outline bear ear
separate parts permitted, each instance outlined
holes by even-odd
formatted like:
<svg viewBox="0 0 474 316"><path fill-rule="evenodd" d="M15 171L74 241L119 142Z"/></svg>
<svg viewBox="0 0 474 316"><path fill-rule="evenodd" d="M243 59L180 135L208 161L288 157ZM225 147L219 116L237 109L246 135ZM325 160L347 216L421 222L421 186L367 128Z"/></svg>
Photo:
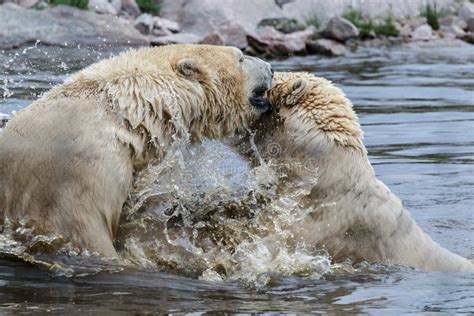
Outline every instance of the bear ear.
<svg viewBox="0 0 474 316"><path fill-rule="evenodd" d="M175 72L180 75L188 79L193 80L199 80L202 76L203 74L200 68L194 60L187 58L183 58L178 61L173 67Z"/></svg>
<svg viewBox="0 0 474 316"><path fill-rule="evenodd" d="M309 83L307 80L303 79L298 79L293 83L292 87L292 91L287 98L287 105L292 106L296 105L297 102L304 96L307 91L309 87Z"/></svg>

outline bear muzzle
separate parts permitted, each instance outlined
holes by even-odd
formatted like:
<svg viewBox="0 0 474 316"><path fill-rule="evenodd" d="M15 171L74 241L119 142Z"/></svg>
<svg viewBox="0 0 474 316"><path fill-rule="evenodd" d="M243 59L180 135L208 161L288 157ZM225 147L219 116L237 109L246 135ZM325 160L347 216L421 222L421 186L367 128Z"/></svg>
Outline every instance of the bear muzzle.
<svg viewBox="0 0 474 316"><path fill-rule="evenodd" d="M249 99L250 104L256 109L260 112L269 112L272 108L271 104L266 97L266 92L271 88L272 84L273 76L274 72L270 64L258 58L247 56L246 57L250 65L252 63L252 73L254 88L253 88L251 97Z"/></svg>
<svg viewBox="0 0 474 316"><path fill-rule="evenodd" d="M269 89L269 87L263 86L259 86L252 92L252 96L249 99L250 104L256 109L260 112L263 113L268 112L272 110L272 106L269 100L265 97L266 93Z"/></svg>

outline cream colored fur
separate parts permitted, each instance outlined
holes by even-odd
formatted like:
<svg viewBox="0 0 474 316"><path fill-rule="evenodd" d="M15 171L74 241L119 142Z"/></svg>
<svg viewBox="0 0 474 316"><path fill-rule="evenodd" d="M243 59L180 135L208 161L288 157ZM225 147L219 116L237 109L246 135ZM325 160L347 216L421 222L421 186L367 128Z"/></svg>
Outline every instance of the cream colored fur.
<svg viewBox="0 0 474 316"><path fill-rule="evenodd" d="M200 45L176 45L128 51L116 57L99 62L75 74L28 107L18 113L0 134L0 217L5 229L23 225L32 229L35 235L61 235L72 248L95 251L108 257L117 257L113 244L122 208L130 189L133 174L152 160L159 161L175 137L188 137L196 143L206 137L213 138L226 137L255 117L258 112L248 102L255 88L269 87L271 79L270 65L256 58L244 57L237 48Z"/></svg>
<svg viewBox="0 0 474 316"><path fill-rule="evenodd" d="M288 227L293 231L296 241L303 241L317 249L326 248L336 263L350 258L355 262L363 260L374 262L405 265L424 271L474 271L474 265L466 259L448 251L436 243L420 229L402 203L385 185L376 178L362 141L362 132L351 103L340 90L324 79L305 73L276 73L269 99L279 112L270 119L262 118L256 126L257 133L255 137L256 145L263 158L271 161L273 165L283 169L287 176L278 185L279 193L291 195L300 182L308 183L311 194L299 198L298 202L306 210L313 209L298 227ZM249 148L240 148L249 157Z"/></svg>

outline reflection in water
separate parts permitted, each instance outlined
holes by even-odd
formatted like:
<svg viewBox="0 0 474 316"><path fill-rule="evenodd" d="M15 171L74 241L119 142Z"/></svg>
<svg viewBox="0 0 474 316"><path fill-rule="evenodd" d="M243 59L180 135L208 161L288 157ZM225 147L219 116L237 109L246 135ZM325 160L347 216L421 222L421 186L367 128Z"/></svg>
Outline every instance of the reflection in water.
<svg viewBox="0 0 474 316"><path fill-rule="evenodd" d="M466 257L473 257L474 249L473 171L474 133L473 123L474 77L474 54L472 46L443 49L426 49L362 50L349 58L317 59L313 56L293 58L273 63L276 70L305 70L330 79L343 89L356 106L365 134L365 143L378 176L404 201L421 227L443 246ZM99 263L85 272L86 277L54 278L32 266L3 259L0 264L1 309L27 312L55 310L62 312L97 311L134 312L287 311L306 313L318 311L375 312L468 312L474 310L474 276L469 274L421 273L402 268L370 267L360 266L355 271L345 272L347 266L336 267L320 279L285 277L272 273L264 273L259 276L263 281L250 288L239 282L212 283L156 272L156 264L140 270L122 267L112 268L113 273L103 271ZM8 51L0 55L0 67L6 75L1 84L0 119L17 111L55 84L61 82L66 75L112 53L108 52L99 53L82 49L57 49L40 46L36 49ZM211 153L221 155L200 171L221 169L222 178L214 178L215 182L193 183L195 187L208 191L217 188L225 190L230 183L232 196L240 201L246 192L255 190L249 170L230 153L222 150ZM170 204L179 197L175 190L150 193ZM168 226L173 241L178 243L175 249L192 249L190 244L179 244L179 226ZM197 278L203 269L184 271ZM212 150L216 145L210 142L202 150ZM216 166L214 161L226 161L226 166ZM73 258L66 264L80 266ZM133 212L127 215L140 218L142 214ZM164 207L158 214L167 214ZM186 175L182 174L177 178L186 179ZM192 226L199 224L191 219ZM144 258L138 253L135 258Z"/></svg>

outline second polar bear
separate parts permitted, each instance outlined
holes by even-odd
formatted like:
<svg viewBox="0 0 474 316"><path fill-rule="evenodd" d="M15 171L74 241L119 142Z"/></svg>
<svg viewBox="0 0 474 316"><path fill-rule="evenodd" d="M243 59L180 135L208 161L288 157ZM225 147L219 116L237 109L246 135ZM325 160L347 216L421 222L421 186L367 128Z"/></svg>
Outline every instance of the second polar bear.
<svg viewBox="0 0 474 316"><path fill-rule="evenodd" d="M364 261L403 265L426 271L474 271L474 266L470 261L443 248L422 231L399 200L376 176L368 158L366 149L362 141L362 131L351 103L340 90L324 79L305 73L275 73L273 87L269 93L269 99L279 114L272 114L271 119L263 118L257 123L255 143L262 159L271 160L272 165L281 169L285 175L278 184L279 194L291 195L303 183L307 183L309 194L300 196L298 202L304 209L313 209L296 227L287 227L293 232L295 240L301 241L315 249L326 249L336 263L350 258L353 262ZM247 157L252 158L252 149L244 141L239 149Z"/></svg>

